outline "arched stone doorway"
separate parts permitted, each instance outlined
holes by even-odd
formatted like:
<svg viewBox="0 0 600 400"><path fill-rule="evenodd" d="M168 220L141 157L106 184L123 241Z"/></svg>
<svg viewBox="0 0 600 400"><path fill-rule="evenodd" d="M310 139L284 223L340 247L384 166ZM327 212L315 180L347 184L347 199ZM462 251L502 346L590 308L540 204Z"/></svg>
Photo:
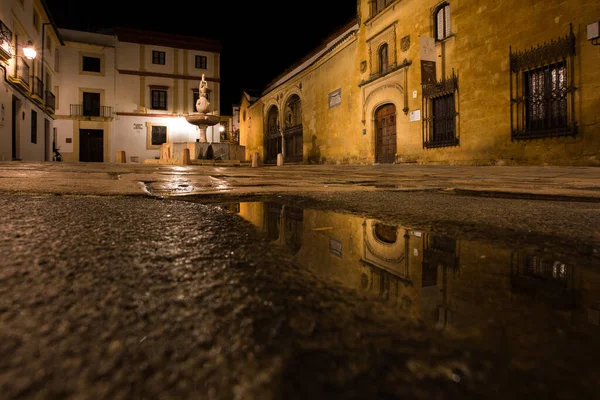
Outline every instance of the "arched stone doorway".
<svg viewBox="0 0 600 400"><path fill-rule="evenodd" d="M303 136L302 117L301 102L300 98L297 94L293 94L287 101L284 110L284 133L283 131L285 146L285 162L295 162L302 161L303 155Z"/></svg>
<svg viewBox="0 0 600 400"><path fill-rule="evenodd" d="M375 163L394 163L395 161L397 149L396 130L396 108L394 104L384 104L375 111L375 140L376 144L375 149Z"/></svg>
<svg viewBox="0 0 600 400"><path fill-rule="evenodd" d="M267 117L266 131L264 136L265 158L265 164L277 163L277 154L282 152L282 140L279 127L279 112L276 106L272 106L269 110Z"/></svg>

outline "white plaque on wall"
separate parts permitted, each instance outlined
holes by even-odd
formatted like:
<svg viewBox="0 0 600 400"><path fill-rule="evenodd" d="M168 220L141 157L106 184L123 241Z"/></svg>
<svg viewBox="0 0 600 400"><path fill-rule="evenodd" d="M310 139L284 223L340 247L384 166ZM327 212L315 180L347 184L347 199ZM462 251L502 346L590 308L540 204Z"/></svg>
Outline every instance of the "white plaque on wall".
<svg viewBox="0 0 600 400"><path fill-rule="evenodd" d="M410 121L413 122L418 121L421 119L420 116L420 110L415 110L410 112Z"/></svg>

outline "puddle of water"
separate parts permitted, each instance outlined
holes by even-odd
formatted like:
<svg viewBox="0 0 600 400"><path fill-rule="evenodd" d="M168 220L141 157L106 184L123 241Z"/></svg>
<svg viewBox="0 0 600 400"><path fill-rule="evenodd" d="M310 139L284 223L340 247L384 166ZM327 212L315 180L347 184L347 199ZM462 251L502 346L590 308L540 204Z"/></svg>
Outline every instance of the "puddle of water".
<svg viewBox="0 0 600 400"><path fill-rule="evenodd" d="M338 213L292 207L274 202L243 202L219 206L250 222L276 246L284 248L294 256L296 262L322 278L378 298L406 316L422 319L426 324L448 333L479 337L492 346L496 343L515 347L514 351L537 351L537 346L566 340L573 334L580 345L594 343L597 347L600 330L600 270L595 259L585 255L576 259L565 259L561 251L536 251L508 248L486 242L442 236L373 219Z"/></svg>

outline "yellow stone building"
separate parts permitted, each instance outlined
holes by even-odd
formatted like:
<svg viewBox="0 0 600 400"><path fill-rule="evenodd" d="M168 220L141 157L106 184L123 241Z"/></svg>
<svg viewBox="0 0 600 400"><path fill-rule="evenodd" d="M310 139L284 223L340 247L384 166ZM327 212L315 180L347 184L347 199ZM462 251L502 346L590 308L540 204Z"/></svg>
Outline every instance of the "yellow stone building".
<svg viewBox="0 0 600 400"><path fill-rule="evenodd" d="M358 0L357 17L300 62L280 75L258 94L243 93L240 102L240 144L247 147L247 159L257 152L264 163L276 163L278 153L282 153L286 162L321 163L404 163L470 165L600 165L600 50L598 38L600 3L592 0L570 0L557 2L508 0L489 2L470 0Z"/></svg>

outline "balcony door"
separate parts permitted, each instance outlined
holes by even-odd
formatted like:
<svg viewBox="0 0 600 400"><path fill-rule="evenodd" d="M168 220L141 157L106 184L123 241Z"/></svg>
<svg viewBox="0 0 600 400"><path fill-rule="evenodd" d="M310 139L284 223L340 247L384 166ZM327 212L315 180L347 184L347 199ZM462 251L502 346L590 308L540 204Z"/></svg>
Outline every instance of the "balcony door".
<svg viewBox="0 0 600 400"><path fill-rule="evenodd" d="M104 145L103 141L104 131L97 129L80 129L79 134L79 162L103 162L104 160L103 155Z"/></svg>
<svg viewBox="0 0 600 400"><path fill-rule="evenodd" d="M100 116L100 93L87 92L83 92L83 116Z"/></svg>

